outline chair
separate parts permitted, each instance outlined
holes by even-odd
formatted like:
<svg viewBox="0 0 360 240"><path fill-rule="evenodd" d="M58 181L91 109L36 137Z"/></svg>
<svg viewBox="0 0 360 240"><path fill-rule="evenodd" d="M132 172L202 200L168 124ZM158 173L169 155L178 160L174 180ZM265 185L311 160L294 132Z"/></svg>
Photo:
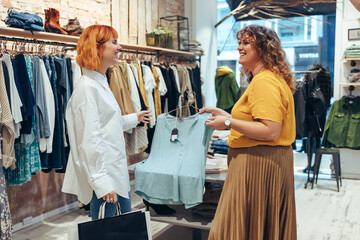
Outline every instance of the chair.
<svg viewBox="0 0 360 240"><path fill-rule="evenodd" d="M340 181L340 186L342 186L341 173L340 153L339 149L323 148L319 148L315 150L315 160L313 173L312 190L313 188L314 182L317 184L318 177L319 171L322 155L332 155L333 162L335 170L335 178L336 178L338 193L339 191L339 179Z"/></svg>

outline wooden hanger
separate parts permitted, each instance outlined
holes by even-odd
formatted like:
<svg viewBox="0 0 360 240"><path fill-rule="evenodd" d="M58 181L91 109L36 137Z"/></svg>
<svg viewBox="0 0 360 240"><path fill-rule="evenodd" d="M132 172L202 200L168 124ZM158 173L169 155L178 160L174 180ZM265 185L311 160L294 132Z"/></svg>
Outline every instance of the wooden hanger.
<svg viewBox="0 0 360 240"><path fill-rule="evenodd" d="M177 111L184 108L189 107L191 107L196 110L196 113L200 112L199 111L199 109L191 104L187 104L187 105L182 106L172 110L167 113L168 114L173 113L171 112ZM195 116L193 115L186 117L178 117L177 115L174 117L182 119L185 118L191 118Z"/></svg>

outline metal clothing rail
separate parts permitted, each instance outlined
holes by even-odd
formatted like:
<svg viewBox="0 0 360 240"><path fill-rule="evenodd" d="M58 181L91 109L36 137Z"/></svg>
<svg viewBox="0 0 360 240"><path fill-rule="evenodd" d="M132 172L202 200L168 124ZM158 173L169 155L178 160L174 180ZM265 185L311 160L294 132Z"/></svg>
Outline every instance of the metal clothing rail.
<svg viewBox="0 0 360 240"><path fill-rule="evenodd" d="M34 39L22 38L14 37L0 36L0 40L3 41L7 42L8 41L22 43L41 44L47 45L60 46L72 48L76 48L76 43L66 43L62 42L46 41Z"/></svg>
<svg viewBox="0 0 360 240"><path fill-rule="evenodd" d="M306 71L294 71L291 73L295 74L308 73L317 73L321 71L322 70L310 70Z"/></svg>
<svg viewBox="0 0 360 240"><path fill-rule="evenodd" d="M32 32L21 29L8 27L0 27L0 37L4 36L13 37L19 37L22 39L30 39L35 40L33 39L45 41L47 45L50 42L55 42L63 44L69 44L72 46L77 44L79 37L45 32ZM122 47L123 51L133 51L137 52L141 54L151 55L155 54L159 56L164 56L181 57L191 59L195 59L199 56L197 54L190 52L180 51L171 49L155 47L143 46L119 43Z"/></svg>

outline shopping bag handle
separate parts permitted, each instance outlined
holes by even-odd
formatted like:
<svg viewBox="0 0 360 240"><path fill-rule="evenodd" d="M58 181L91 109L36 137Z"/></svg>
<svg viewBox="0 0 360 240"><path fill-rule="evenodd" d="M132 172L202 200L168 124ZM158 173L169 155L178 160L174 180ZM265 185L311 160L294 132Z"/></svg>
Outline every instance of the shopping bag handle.
<svg viewBox="0 0 360 240"><path fill-rule="evenodd" d="M103 202L100 206L99 210L98 219L104 219L105 217L105 211L107 202L105 202L107 201ZM116 203L117 209L116 207L117 212L117 216L120 215L121 215L121 208L119 202Z"/></svg>

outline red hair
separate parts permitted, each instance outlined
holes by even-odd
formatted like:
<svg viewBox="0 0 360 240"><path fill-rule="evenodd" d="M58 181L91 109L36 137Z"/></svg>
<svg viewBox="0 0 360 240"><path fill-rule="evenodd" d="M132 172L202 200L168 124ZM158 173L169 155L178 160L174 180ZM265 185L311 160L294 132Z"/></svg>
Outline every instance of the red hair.
<svg viewBox="0 0 360 240"><path fill-rule="evenodd" d="M105 42L112 38L118 38L118 33L113 27L104 25L93 25L86 28L82 34L81 34L77 44L77 54L76 61L80 67L85 68L91 70L95 70L99 69L101 65L102 55L102 51L99 51Z"/></svg>

